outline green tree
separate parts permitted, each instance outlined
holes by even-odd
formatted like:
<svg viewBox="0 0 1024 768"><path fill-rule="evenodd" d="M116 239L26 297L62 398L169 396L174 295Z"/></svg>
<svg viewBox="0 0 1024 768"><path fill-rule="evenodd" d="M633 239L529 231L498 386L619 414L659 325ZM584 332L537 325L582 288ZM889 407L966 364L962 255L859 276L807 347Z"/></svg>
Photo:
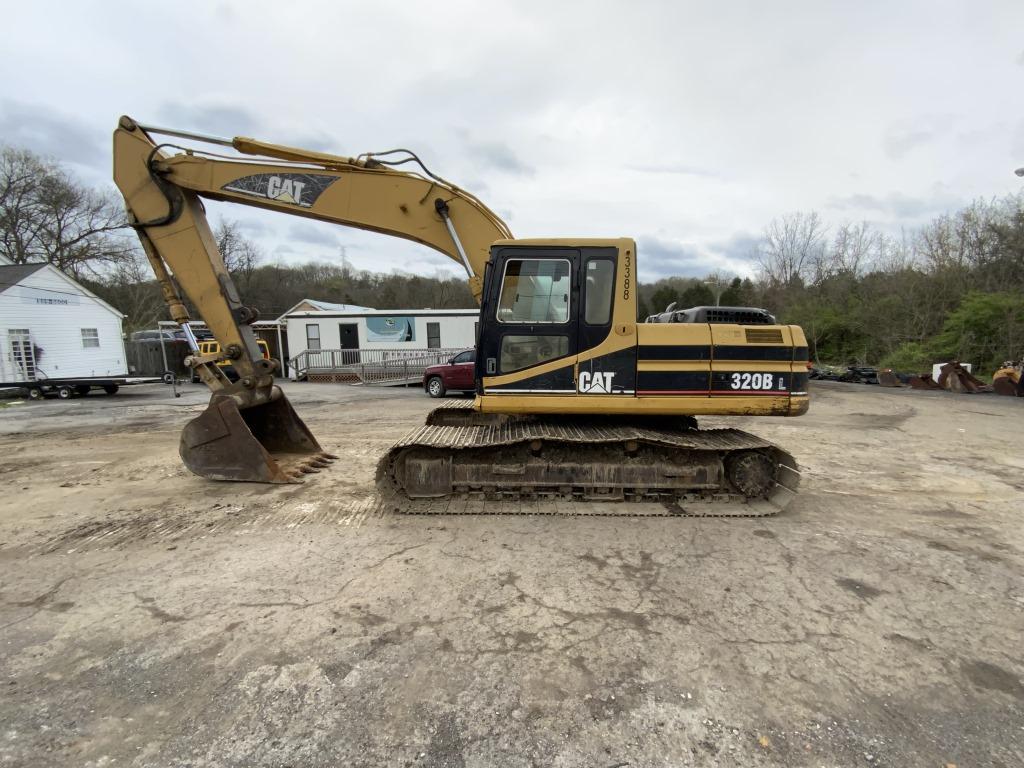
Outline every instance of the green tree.
<svg viewBox="0 0 1024 768"><path fill-rule="evenodd" d="M730 283L728 287L723 291L720 297L720 304L723 306L743 306L743 285L740 277L735 277Z"/></svg>
<svg viewBox="0 0 1024 768"><path fill-rule="evenodd" d="M638 321L643 322L651 313L646 302L643 297L642 293L638 289L637 296L637 317Z"/></svg>
<svg viewBox="0 0 1024 768"><path fill-rule="evenodd" d="M665 311L666 307L675 302L680 307L680 297L676 289L669 285L665 284L657 288L651 296L650 306L653 313L660 313Z"/></svg>
<svg viewBox="0 0 1024 768"><path fill-rule="evenodd" d="M942 356L973 363L977 370L990 371L996 369L1005 360L1018 359L1024 355L1024 296L1020 293L986 293L971 291L947 318L940 333L936 336L930 346L933 351Z"/></svg>
<svg viewBox="0 0 1024 768"><path fill-rule="evenodd" d="M679 296L679 308L687 308L699 306L711 306L715 305L715 295L711 288L701 282L695 282L683 291Z"/></svg>

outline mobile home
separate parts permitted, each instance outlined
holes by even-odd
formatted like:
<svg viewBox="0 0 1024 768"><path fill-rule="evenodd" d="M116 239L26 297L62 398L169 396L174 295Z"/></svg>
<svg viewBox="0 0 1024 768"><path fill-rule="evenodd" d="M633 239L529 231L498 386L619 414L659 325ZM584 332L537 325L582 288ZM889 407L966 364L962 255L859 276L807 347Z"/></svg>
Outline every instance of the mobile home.
<svg viewBox="0 0 1024 768"><path fill-rule="evenodd" d="M49 381L76 381L86 385L89 380L104 381L124 378L128 373L122 334L122 323L124 315L54 267L47 263L12 264L4 260L0 265L0 383L10 386Z"/></svg>

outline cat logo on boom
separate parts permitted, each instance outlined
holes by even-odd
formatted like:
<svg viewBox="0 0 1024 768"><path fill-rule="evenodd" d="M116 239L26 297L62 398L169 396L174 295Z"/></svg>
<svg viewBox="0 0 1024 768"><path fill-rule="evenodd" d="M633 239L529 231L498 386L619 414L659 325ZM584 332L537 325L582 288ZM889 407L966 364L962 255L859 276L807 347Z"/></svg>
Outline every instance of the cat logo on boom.
<svg viewBox="0 0 1024 768"><path fill-rule="evenodd" d="M267 179L267 197L276 201L297 204L301 204L302 200L302 191L305 186L304 182L272 175Z"/></svg>
<svg viewBox="0 0 1024 768"><path fill-rule="evenodd" d="M302 174L296 173L281 173L279 174L255 174L238 178L223 186L221 189L254 197L264 198L276 202L308 208L312 207L323 192L338 179L327 175L311 173Z"/></svg>

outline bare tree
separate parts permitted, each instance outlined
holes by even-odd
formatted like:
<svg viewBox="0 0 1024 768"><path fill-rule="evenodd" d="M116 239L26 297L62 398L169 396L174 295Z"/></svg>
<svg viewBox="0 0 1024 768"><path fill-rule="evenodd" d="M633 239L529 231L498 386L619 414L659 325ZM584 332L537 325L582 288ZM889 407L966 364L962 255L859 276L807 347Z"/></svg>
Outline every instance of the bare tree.
<svg viewBox="0 0 1024 768"><path fill-rule="evenodd" d="M88 280L84 281L87 286L126 315L126 331L154 328L158 320L169 319L168 311L159 286L153 276L146 258L141 252L136 251L132 256L118 263L116 267L105 274L102 279L95 282Z"/></svg>
<svg viewBox="0 0 1024 768"><path fill-rule="evenodd" d="M813 276L814 267L822 260L826 245L825 237L827 229L816 212L807 213L797 212L773 220L765 229L756 258L765 281L773 287L787 287L803 284Z"/></svg>
<svg viewBox="0 0 1024 768"><path fill-rule="evenodd" d="M57 163L41 158L26 150L2 147L0 151L0 253L17 264L45 261L76 277L94 275L129 258L135 247L125 235L127 228L123 207L116 202L113 195L85 187Z"/></svg>
<svg viewBox="0 0 1024 768"><path fill-rule="evenodd" d="M820 262L816 282L838 274L844 274L854 277L860 277L863 271L877 256L882 239L880 234L872 231L866 221L858 224L844 223L836 229L831 248L823 251L825 258Z"/></svg>
<svg viewBox="0 0 1024 768"><path fill-rule="evenodd" d="M232 220L222 219L214 229L214 235L217 245L227 269L234 279L243 295L247 291L254 271L263 257L262 252L257 245L243 235L237 222Z"/></svg>

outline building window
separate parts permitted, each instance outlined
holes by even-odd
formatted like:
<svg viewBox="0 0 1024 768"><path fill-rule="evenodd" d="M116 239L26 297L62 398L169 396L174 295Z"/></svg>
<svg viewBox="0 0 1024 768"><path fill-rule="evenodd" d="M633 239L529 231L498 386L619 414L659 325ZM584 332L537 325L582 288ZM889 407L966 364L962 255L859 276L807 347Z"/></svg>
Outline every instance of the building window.
<svg viewBox="0 0 1024 768"><path fill-rule="evenodd" d="M428 348L441 348L440 333L440 322L427 322L427 334Z"/></svg>
<svg viewBox="0 0 1024 768"><path fill-rule="evenodd" d="M81 332L83 348L98 348L100 345L98 334L98 329L92 328L82 328Z"/></svg>
<svg viewBox="0 0 1024 768"><path fill-rule="evenodd" d="M569 317L570 265L569 260L553 259L510 259L506 262L497 311L497 321L507 323L523 322L528 323L566 323Z"/></svg>
<svg viewBox="0 0 1024 768"><path fill-rule="evenodd" d="M320 330L318 324L306 324L307 350L320 350Z"/></svg>

